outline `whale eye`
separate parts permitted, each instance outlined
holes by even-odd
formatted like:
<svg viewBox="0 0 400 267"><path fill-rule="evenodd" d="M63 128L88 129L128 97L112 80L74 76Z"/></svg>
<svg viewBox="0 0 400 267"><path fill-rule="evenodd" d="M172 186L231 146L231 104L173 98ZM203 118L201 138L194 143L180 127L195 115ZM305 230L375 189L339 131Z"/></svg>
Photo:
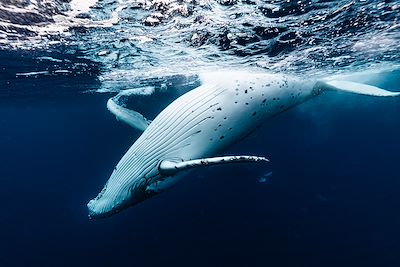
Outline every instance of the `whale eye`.
<svg viewBox="0 0 400 267"><path fill-rule="evenodd" d="M256 115L256 112L255 112L251 115L254 116Z"/></svg>
<svg viewBox="0 0 400 267"><path fill-rule="evenodd" d="M221 136L220 138L221 140L224 139L224 136Z"/></svg>

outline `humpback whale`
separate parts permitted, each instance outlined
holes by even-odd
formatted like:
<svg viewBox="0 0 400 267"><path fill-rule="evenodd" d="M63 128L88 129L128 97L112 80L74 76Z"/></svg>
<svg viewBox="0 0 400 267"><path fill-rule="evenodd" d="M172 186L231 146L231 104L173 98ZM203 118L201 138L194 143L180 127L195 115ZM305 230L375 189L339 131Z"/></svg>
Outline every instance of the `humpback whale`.
<svg viewBox="0 0 400 267"><path fill-rule="evenodd" d="M117 164L101 192L87 204L90 219L110 216L138 203L169 188L185 176L189 170L203 166L243 162L256 163L269 162L265 157L244 155L234 156L220 156L224 149L243 138L258 127L267 119L315 97L328 90L334 90L366 95L387 97L400 95L400 92L391 92L374 86L342 80L309 80L282 74L273 74L242 70L234 71L211 72L200 74L201 85L179 97L158 114L152 122L139 113L118 104L118 95L108 100L107 108L120 120L143 132Z"/></svg>

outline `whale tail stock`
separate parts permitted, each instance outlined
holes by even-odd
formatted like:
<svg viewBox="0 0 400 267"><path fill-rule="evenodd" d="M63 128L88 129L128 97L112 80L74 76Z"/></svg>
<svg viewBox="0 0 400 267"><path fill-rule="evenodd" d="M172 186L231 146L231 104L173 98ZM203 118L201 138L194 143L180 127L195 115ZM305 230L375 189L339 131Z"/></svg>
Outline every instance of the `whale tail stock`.
<svg viewBox="0 0 400 267"><path fill-rule="evenodd" d="M324 81L318 81L317 86L320 93L323 90L332 90L341 91L358 94L370 96L383 97L389 97L400 96L400 92L394 92L390 91L374 86L350 81L338 80L328 80Z"/></svg>

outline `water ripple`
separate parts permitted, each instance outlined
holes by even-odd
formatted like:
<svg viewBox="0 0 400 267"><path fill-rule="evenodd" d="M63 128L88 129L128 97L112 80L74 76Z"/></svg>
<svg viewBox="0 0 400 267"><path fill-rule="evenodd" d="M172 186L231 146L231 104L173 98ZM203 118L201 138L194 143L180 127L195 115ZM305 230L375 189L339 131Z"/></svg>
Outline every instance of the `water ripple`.
<svg viewBox="0 0 400 267"><path fill-rule="evenodd" d="M100 80L118 79L119 74L124 73L124 80L132 81L140 77L151 77L157 75L176 75L189 72L196 72L209 68L223 68L239 66L257 66L272 71L325 73L372 68L389 65L398 64L400 55L400 32L399 28L400 12L400 1L341 0L333 1L322 0L308 1L279 0L273 1L249 0L89 0L85 6L79 6L77 1L59 0L54 1L42 0L33 1L15 0L7 0L0 3L0 47L4 49L48 49L57 51L58 47L67 45L79 52L85 57L102 65Z"/></svg>

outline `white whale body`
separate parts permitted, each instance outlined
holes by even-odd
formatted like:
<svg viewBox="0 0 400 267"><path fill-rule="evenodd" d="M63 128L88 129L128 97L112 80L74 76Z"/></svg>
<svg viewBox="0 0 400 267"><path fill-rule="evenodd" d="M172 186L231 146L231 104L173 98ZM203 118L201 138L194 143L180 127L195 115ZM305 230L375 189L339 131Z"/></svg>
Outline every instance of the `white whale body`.
<svg viewBox="0 0 400 267"><path fill-rule="evenodd" d="M255 129L267 119L320 94L326 90L338 90L372 96L398 96L400 92L391 92L372 86L348 81L326 80L312 81L281 74L268 74L259 72L241 71L227 71L205 73L200 75L202 85L181 96L160 112L158 116L151 122L135 111L129 110L110 99L107 106L116 117L132 126L144 131L129 149L116 166L105 186L98 196L87 204L90 218L107 217L163 191L184 177L188 170L199 166L240 162L266 162L267 158L252 156L235 156L215 157L231 144L243 138Z"/></svg>

